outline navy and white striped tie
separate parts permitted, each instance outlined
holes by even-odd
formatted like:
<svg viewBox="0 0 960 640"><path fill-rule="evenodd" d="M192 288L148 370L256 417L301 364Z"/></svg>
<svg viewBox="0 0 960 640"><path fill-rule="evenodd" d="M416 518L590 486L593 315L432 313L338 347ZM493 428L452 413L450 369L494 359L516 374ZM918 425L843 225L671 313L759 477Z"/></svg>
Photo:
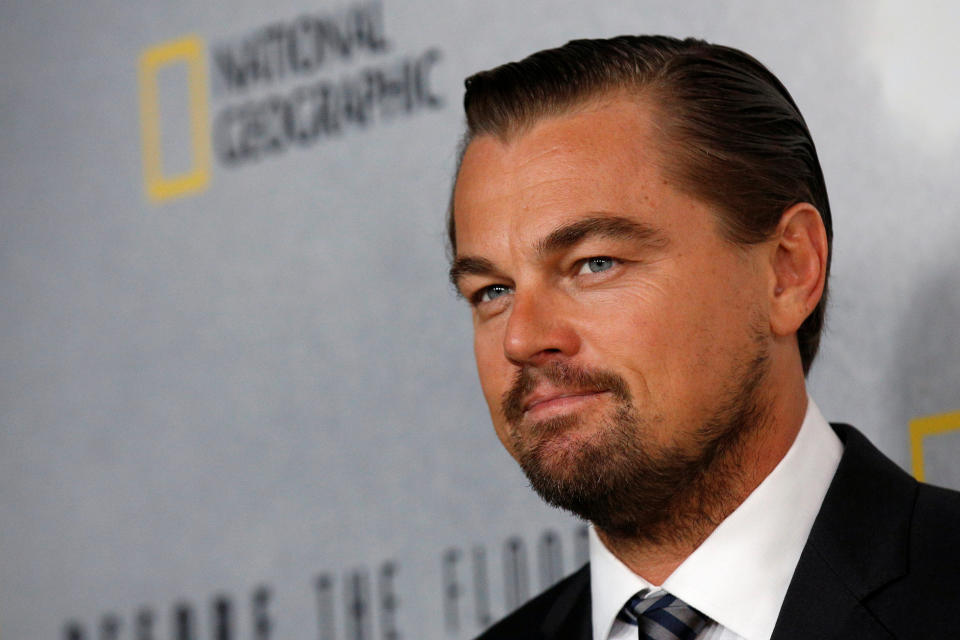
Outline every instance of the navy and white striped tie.
<svg viewBox="0 0 960 640"><path fill-rule="evenodd" d="M705 615L669 593L664 592L648 597L644 597L645 592L640 592L628 601L618 615L619 620L638 626L639 640L694 640L703 628L708 624L709 620Z"/></svg>

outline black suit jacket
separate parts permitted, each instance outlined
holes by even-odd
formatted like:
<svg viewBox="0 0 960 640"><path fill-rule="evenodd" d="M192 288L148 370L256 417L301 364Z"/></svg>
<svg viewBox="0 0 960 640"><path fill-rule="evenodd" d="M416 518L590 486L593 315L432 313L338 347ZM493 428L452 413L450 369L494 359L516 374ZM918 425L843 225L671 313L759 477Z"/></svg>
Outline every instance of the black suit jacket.
<svg viewBox="0 0 960 640"><path fill-rule="evenodd" d="M916 482L868 442L862 434L848 425L832 425L845 445L843 455L793 576L772 636L772 640L879 639L915 640L960 638L960 493ZM478 640L588 640L592 639L589 566L585 566L490 628Z"/></svg>

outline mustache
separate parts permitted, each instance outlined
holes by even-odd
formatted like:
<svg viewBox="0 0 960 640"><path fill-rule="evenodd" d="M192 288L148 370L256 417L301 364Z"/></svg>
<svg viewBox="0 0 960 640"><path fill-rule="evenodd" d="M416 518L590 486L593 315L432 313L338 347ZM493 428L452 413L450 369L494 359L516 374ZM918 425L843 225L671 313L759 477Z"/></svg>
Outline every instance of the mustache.
<svg viewBox="0 0 960 640"><path fill-rule="evenodd" d="M598 392L610 392L621 401L629 403L631 398L627 384L623 378L611 372L575 366L570 364L555 362L543 367L536 367L525 365L517 371L510 389L502 395L501 404L504 417L514 425L523 419L525 398L540 384L544 381L562 390L579 391L590 390Z"/></svg>

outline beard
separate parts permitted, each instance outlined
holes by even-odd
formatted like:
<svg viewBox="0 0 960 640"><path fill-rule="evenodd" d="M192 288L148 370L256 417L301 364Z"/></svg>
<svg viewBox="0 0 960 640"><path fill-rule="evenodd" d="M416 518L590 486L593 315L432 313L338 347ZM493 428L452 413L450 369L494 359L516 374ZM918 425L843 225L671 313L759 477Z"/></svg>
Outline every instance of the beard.
<svg viewBox="0 0 960 640"><path fill-rule="evenodd" d="M669 445L658 442L653 427L664 424L662 418L645 419L635 408L626 382L614 373L557 363L541 368L524 367L519 371L511 389L504 396L501 409L512 428L510 437L520 465L535 492L550 504L589 521L611 538L658 544L679 543L706 536L740 503L743 474L742 455L749 435L756 433L767 420L766 408L759 391L769 368L768 353L758 338L755 357L736 364L713 414L700 425L675 425L677 435ZM609 391L615 406L596 421L588 437L575 433L583 428L583 417L573 413L532 423L524 421L523 400L542 380L562 389Z"/></svg>

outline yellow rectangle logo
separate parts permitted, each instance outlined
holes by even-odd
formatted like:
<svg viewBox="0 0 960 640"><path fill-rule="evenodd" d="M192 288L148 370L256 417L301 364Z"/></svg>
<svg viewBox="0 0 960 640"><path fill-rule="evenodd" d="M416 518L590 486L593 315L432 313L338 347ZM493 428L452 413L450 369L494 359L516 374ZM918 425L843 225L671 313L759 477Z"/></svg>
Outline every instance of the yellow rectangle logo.
<svg viewBox="0 0 960 640"><path fill-rule="evenodd" d="M954 412L943 414L912 419L909 424L913 474L918 481L925 481L925 470L923 445L926 437L953 431L960 430L960 412Z"/></svg>
<svg viewBox="0 0 960 640"><path fill-rule="evenodd" d="M158 202L171 198L201 191L209 184L211 159L208 107L208 87L204 41L198 36L188 36L143 50L139 60L139 83L145 193L151 201ZM187 70L189 100L191 155L191 168L186 172L168 176L164 171L161 137L160 113L157 75L162 68L176 64L186 64Z"/></svg>

